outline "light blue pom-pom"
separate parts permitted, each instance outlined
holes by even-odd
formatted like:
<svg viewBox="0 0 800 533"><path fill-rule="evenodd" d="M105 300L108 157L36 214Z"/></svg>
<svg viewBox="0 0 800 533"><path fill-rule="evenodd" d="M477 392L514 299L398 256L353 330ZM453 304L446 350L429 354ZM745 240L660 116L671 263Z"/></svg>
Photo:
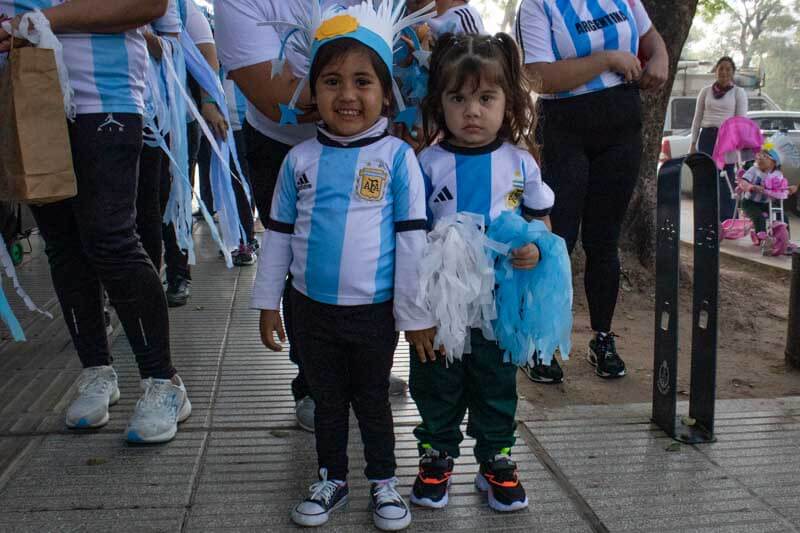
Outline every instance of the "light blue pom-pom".
<svg viewBox="0 0 800 533"><path fill-rule="evenodd" d="M513 268L510 256L498 257L496 264L496 302L498 317L495 323L495 332L499 344L505 351L505 361L518 365L530 363L534 351L538 351L543 364L549 364L556 349L560 351L562 359L567 359L571 348L572 302L573 292L570 260L564 240L550 232L542 221L535 220L529 223L520 216L511 212L505 212L492 222L488 234L490 239L507 244L513 249L532 243L536 244L542 255L539 263L533 270L518 270Z"/></svg>

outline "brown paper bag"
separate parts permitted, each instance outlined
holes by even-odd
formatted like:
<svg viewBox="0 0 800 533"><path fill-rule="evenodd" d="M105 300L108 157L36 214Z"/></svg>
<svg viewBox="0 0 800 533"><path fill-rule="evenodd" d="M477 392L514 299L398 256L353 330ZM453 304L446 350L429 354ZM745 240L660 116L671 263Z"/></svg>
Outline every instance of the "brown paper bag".
<svg viewBox="0 0 800 533"><path fill-rule="evenodd" d="M11 49L5 69L0 70L0 199L31 203L50 203L75 196L77 192L66 119L54 53L52 50L29 47Z"/></svg>

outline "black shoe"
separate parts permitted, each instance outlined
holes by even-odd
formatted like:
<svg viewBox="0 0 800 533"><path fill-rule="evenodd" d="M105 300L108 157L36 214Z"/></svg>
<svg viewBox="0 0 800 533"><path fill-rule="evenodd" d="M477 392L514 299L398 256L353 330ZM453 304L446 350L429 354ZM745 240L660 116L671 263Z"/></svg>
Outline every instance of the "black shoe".
<svg viewBox="0 0 800 533"><path fill-rule="evenodd" d="M616 349L614 340L617 335L610 333L603 335L598 333L595 338L589 344L587 359L592 366L595 366L596 374L603 378L616 378L624 376L626 373L625 364L618 354Z"/></svg>
<svg viewBox="0 0 800 533"><path fill-rule="evenodd" d="M419 472L413 486L410 498L411 502L417 505L432 508L443 508L449 503L448 490L454 465L454 459L429 447L419 461Z"/></svg>
<svg viewBox="0 0 800 533"><path fill-rule="evenodd" d="M169 307L179 307L187 304L190 297L191 292L190 290L191 282L182 276L177 276L175 279L168 281L166 293L167 302Z"/></svg>
<svg viewBox="0 0 800 533"><path fill-rule="evenodd" d="M518 478L516 465L507 454L503 453L495 456L494 460L481 464L475 482L476 488L482 492L488 492L488 503L492 509L502 512L512 512L528 507L528 500L524 488Z"/></svg>
<svg viewBox="0 0 800 533"><path fill-rule="evenodd" d="M296 506L291 513L292 521L299 525L310 527L321 525L328 521L331 512L347 504L349 491L347 483L338 483L327 479L327 470L323 467L320 471L321 480L311 486L308 497Z"/></svg>
<svg viewBox="0 0 800 533"><path fill-rule="evenodd" d="M555 384L563 382L563 371L554 355L549 365L545 365L539 357L538 351L534 355L534 366L526 364L521 369L531 381L544 384Z"/></svg>
<svg viewBox="0 0 800 533"><path fill-rule="evenodd" d="M232 254L233 265L238 267L255 265L256 261L256 255L251 245L247 245L241 244L239 248Z"/></svg>

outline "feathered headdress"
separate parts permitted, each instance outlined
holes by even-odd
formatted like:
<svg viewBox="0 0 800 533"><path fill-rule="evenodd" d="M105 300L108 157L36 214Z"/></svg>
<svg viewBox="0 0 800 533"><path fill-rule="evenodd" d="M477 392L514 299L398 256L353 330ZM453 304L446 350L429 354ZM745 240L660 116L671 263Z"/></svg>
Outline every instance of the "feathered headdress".
<svg viewBox="0 0 800 533"><path fill-rule="evenodd" d="M290 46L301 55L308 58L310 67L321 46L338 39L350 38L358 41L375 51L393 74L393 52L401 33L404 29L430 18L435 4L431 4L409 16L405 16L405 3L392 0L366 0L361 3L344 9L340 6L332 6L323 11L318 0L306 0L293 3L292 12L296 22L280 21L268 21L258 24L272 26L284 34L279 58L273 62L272 72L274 77L281 73L285 60L285 49L293 36ZM280 104L281 124L297 124L297 115L303 113L296 109L296 104L308 80L308 74L299 83L288 105ZM393 90L398 107L397 121L413 125L416 118L416 108L406 108L398 87L394 83Z"/></svg>
<svg viewBox="0 0 800 533"><path fill-rule="evenodd" d="M800 151L790 138L782 133L778 133L769 138L762 146L762 150L775 162L778 167L788 163L794 166L800 166Z"/></svg>

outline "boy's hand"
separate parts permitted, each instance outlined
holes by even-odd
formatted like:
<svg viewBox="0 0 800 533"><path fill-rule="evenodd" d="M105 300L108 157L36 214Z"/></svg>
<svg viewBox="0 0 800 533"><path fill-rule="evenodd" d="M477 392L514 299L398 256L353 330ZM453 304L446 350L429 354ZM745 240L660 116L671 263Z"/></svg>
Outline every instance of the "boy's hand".
<svg viewBox="0 0 800 533"><path fill-rule="evenodd" d="M422 363L426 363L427 360L434 361L438 358L437 357L433 347L437 328L433 327L424 330L406 331L405 334L407 341L414 347L418 357Z"/></svg>
<svg viewBox="0 0 800 533"><path fill-rule="evenodd" d="M539 248L535 244L531 243L529 244L511 251L512 264L515 269L524 270L530 270L537 266L541 257Z"/></svg>
<svg viewBox="0 0 800 533"><path fill-rule="evenodd" d="M286 337L280 315L277 310L261 310L260 319L260 332L262 343L268 348L274 351L282 351L282 346L275 341L274 334L276 332L281 342L286 342Z"/></svg>

